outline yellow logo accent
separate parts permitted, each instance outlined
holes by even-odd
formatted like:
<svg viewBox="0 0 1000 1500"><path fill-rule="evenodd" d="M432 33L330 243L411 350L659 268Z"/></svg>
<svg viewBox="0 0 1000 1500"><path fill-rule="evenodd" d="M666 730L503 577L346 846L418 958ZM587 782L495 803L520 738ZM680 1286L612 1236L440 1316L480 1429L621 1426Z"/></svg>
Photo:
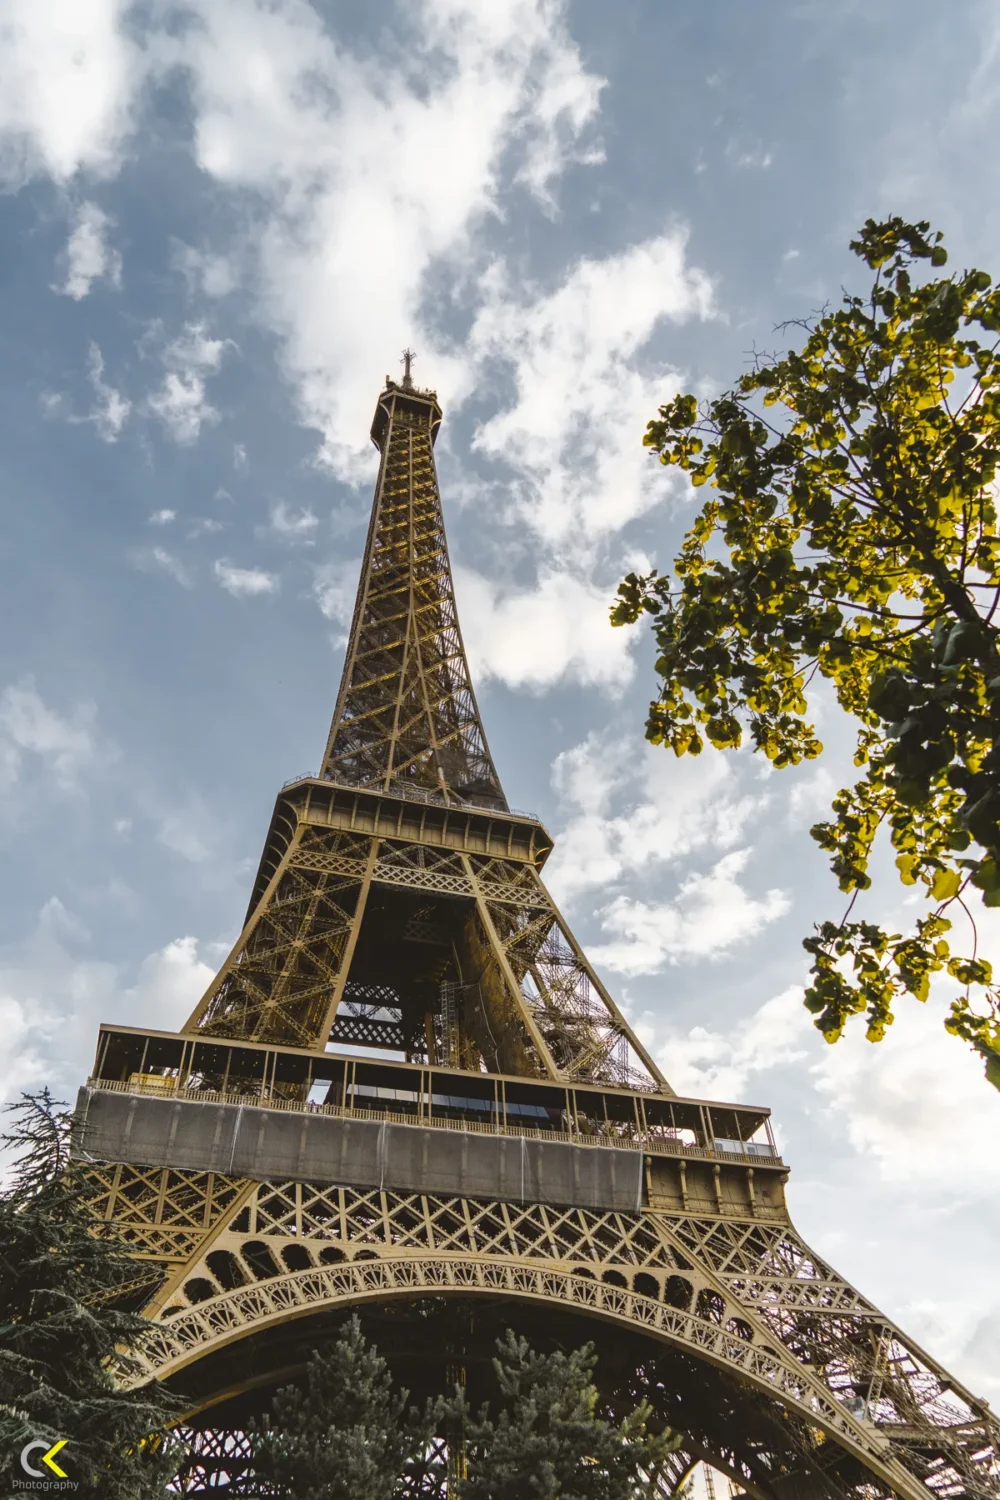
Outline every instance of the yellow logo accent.
<svg viewBox="0 0 1000 1500"><path fill-rule="evenodd" d="M45 1464L58 1478L63 1479L67 1477L65 1472L61 1468L55 1461L55 1457L66 1444L68 1440L63 1439L54 1444L42 1457L41 1462Z"/></svg>

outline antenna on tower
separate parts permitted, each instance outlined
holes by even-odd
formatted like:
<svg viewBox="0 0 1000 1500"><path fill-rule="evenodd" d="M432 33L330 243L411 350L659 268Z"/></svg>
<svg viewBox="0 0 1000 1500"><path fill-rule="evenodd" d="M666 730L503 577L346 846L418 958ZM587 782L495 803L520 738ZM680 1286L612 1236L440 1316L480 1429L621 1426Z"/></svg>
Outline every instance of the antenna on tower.
<svg viewBox="0 0 1000 1500"><path fill-rule="evenodd" d="M411 370L412 364L416 357L416 353L407 347L403 352L401 361L404 367L403 384L404 389L411 389L413 384Z"/></svg>

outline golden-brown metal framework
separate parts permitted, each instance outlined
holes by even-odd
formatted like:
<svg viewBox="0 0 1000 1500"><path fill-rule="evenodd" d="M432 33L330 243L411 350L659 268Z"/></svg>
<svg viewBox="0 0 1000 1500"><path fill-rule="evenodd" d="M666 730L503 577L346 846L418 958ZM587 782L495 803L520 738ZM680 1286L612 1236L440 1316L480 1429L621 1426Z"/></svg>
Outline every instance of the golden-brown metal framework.
<svg viewBox="0 0 1000 1500"><path fill-rule="evenodd" d="M433 444L442 415L434 393L388 382L378 404L371 435L383 454L339 696L320 774L338 783L431 793L446 802L477 802L505 810L506 804L482 728L459 627L433 455Z"/></svg>
<svg viewBox="0 0 1000 1500"><path fill-rule="evenodd" d="M324 1049L329 1041L385 1047L433 1062L447 1056L473 1068L667 1087L663 1076L590 966L539 877L552 843L536 820L509 811L483 732L459 627L433 454L441 413L435 393L387 381L371 430L382 457L343 675L320 778L295 783L278 801L244 931L186 1027L226 1036Z"/></svg>
<svg viewBox="0 0 1000 1500"><path fill-rule="evenodd" d="M296 780L279 794L242 934L179 1037L104 1028L93 1089L169 1096L176 1111L258 1108L481 1132L642 1152L641 1195L633 1213L525 1198L492 1198L297 1178L260 1181L169 1165L146 1165L124 1138L118 1160L91 1163L95 1211L127 1239L159 1333L147 1349L147 1370L190 1394L192 1459L184 1491L256 1495L242 1415L261 1391L301 1369L308 1348L353 1307L378 1320L380 1346L412 1367L436 1356L421 1319L434 1314L450 1364L487 1363L489 1322L528 1323L535 1340L596 1337L611 1404L645 1395L685 1440L660 1489L674 1494L696 1459L707 1458L757 1500L985 1499L1000 1496L1000 1434L992 1414L799 1240L784 1208L785 1168L769 1143L753 1144L766 1112L678 1100L586 959L540 878L552 842L538 820L509 810L482 731L457 619L432 451L441 408L407 379L381 393L371 434L383 455L344 673L320 777ZM384 1072L359 1090L350 1048L382 1052Z"/></svg>
<svg viewBox="0 0 1000 1500"><path fill-rule="evenodd" d="M782 1208L726 1194L719 1203L699 1197L696 1211L683 1211L678 1180L655 1184L642 1214L463 1199L299 1181L260 1183L119 1165L94 1168L95 1208L119 1225L159 1286L147 1310L163 1328L145 1354L148 1372L175 1382L199 1362L215 1363L210 1384L212 1402L231 1400L261 1377L239 1360L240 1341L318 1314L393 1299L503 1297L544 1308L564 1308L683 1351L761 1392L786 1429L785 1452L704 1424L689 1436L688 1450L725 1468L753 1495L770 1496L789 1461L808 1455L840 1493L907 1497L996 1494L990 1463L998 1433L988 1411L799 1239Z"/></svg>

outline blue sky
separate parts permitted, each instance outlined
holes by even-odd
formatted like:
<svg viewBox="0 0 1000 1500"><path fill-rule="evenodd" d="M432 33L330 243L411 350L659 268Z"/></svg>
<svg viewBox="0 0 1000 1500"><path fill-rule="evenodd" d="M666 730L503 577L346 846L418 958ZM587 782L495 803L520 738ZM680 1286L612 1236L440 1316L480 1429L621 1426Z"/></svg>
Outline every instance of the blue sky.
<svg viewBox="0 0 1000 1500"><path fill-rule="evenodd" d="M845 727L819 702L824 762L776 777L747 756L681 762L643 746L642 723L652 681L648 640L607 628L607 605L624 570L672 554L691 502L640 448L644 423L674 390L724 387L783 322L832 300L857 274L846 244L866 216L898 212L942 227L955 260L997 270L998 19L991 3L630 0L449 0L356 6L273 0L8 0L0 30L0 262L2 273L0 751L0 1085L6 1093L47 1080L67 1094L86 1072L99 1018L168 1027L180 1024L237 932L275 793L283 780L317 768L337 686L376 465L367 434L377 392L406 342L418 349L417 380L437 387L447 416L437 449L461 613L492 750L511 803L537 812L558 839L549 880L579 935L680 1090L771 1104L792 1173L789 1202L805 1237L979 1392L1000 1401L1000 1294L996 1289L1000 1104L975 1061L939 1030L943 998L904 1010L886 1044L825 1047L801 1007L802 936L840 903L807 832L848 770ZM889 922L912 917L893 888L874 909Z"/></svg>

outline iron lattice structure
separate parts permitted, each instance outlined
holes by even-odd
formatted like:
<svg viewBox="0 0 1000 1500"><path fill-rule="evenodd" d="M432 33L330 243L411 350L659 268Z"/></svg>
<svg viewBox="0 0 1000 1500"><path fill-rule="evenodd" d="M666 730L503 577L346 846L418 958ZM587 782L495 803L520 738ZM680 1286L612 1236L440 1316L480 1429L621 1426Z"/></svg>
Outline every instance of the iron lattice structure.
<svg viewBox="0 0 1000 1500"><path fill-rule="evenodd" d="M660 1486L664 1495L680 1491L694 1462L707 1460L756 1500L980 1500L1000 1496L1000 1433L992 1413L802 1242L790 1222L767 1110L677 1097L589 964L540 878L552 842L538 820L509 810L483 733L457 619L433 456L440 406L408 378L381 393L372 430L382 458L342 682L320 776L292 782L279 794L242 934L181 1033L102 1027L93 1075L81 1093L76 1142L90 1162L94 1214L116 1225L136 1260L135 1294L158 1327L145 1355L147 1371L186 1394L184 1493L259 1495L246 1419L355 1310L409 1388L426 1389L462 1368L474 1402L488 1390L493 1339L507 1326L525 1329L536 1345L596 1340L604 1399L621 1411L644 1395L684 1440ZM419 1494L444 1494L448 1482L432 1464Z"/></svg>

